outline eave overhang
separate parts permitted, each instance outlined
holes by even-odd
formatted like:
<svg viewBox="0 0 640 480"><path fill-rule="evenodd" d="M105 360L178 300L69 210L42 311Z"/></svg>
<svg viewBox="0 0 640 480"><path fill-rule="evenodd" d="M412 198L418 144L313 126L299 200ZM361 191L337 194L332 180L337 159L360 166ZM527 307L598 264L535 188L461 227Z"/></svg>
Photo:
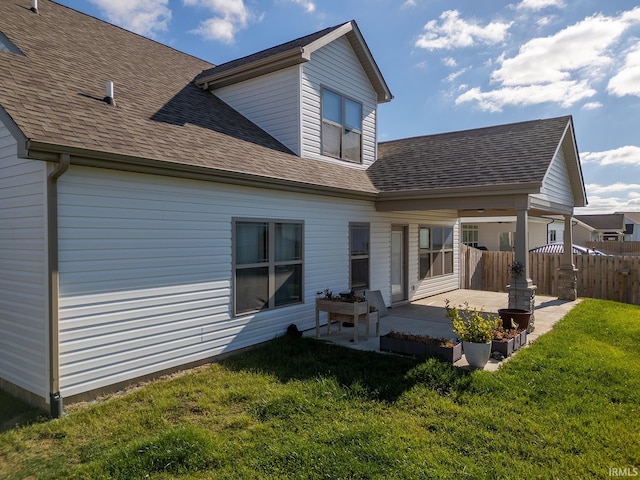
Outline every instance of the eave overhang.
<svg viewBox="0 0 640 480"><path fill-rule="evenodd" d="M178 163L158 159L138 157L86 149L64 145L48 143L32 140L27 140L21 157L57 163L62 153L71 155L71 165L76 165L132 172L159 175L262 188L270 188L282 191L323 195L329 195L334 197L374 201L376 197L376 191L362 191L308 183L259 175L238 171L233 171L211 167Z"/></svg>
<svg viewBox="0 0 640 480"><path fill-rule="evenodd" d="M225 70L202 77L196 80L195 84L201 88L207 90L215 90L230 85L278 71L286 68L306 62L310 60L310 53L301 47L297 47L290 50L265 58L254 61L231 69Z"/></svg>
<svg viewBox="0 0 640 480"><path fill-rule="evenodd" d="M541 184L537 182L495 186L479 186L440 188L436 189L384 192L379 193L376 202L376 211L438 210L445 209L453 209L457 210L498 209L512 208L525 202L528 204L528 195L539 192Z"/></svg>
<svg viewBox="0 0 640 480"><path fill-rule="evenodd" d="M539 200L534 195L540 192L541 182L524 183L483 186L457 187L423 190L384 192L378 194L376 202L376 210L381 212L398 211L449 210L458 210L458 216L484 216L491 215L502 216L512 214L522 209L527 209L532 215L555 214L570 214L574 211L572 206L556 204Z"/></svg>

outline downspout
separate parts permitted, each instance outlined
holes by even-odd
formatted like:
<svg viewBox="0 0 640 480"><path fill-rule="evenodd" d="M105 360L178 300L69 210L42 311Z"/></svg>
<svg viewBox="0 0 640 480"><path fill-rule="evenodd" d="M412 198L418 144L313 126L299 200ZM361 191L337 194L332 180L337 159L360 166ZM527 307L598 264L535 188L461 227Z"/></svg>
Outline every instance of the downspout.
<svg viewBox="0 0 640 480"><path fill-rule="evenodd" d="M555 223L555 219L551 219L551 220L546 226L547 232L547 236L545 244L546 243L551 243L550 241L549 234L550 232L549 227L550 225Z"/></svg>
<svg viewBox="0 0 640 480"><path fill-rule="evenodd" d="M68 169L70 165L70 154L60 154L58 166L48 175L47 190L47 214L48 250L49 306L49 381L50 413L53 418L60 418L63 413L63 403L60 391L59 373L60 369L59 352L59 280L58 209L58 200L57 181Z"/></svg>

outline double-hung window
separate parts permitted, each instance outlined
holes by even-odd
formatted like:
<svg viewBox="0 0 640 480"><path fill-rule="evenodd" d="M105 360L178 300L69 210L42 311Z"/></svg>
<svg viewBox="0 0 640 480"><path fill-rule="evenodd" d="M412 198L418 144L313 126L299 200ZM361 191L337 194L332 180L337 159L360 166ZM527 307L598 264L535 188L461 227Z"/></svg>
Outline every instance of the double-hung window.
<svg viewBox="0 0 640 480"><path fill-rule="evenodd" d="M233 240L234 314L242 314L303 302L303 221L283 221L273 220L269 221L236 219L233 223Z"/></svg>
<svg viewBox="0 0 640 480"><path fill-rule="evenodd" d="M419 270L420 278L423 279L444 275L453 274L453 228L447 227L419 227Z"/></svg>
<svg viewBox="0 0 640 480"><path fill-rule="evenodd" d="M327 89L322 89L322 154L354 162L361 162L362 154L362 104Z"/></svg>
<svg viewBox="0 0 640 480"><path fill-rule="evenodd" d="M369 224L363 223L350 223L350 290L360 290L369 288L369 272L370 250L370 228Z"/></svg>

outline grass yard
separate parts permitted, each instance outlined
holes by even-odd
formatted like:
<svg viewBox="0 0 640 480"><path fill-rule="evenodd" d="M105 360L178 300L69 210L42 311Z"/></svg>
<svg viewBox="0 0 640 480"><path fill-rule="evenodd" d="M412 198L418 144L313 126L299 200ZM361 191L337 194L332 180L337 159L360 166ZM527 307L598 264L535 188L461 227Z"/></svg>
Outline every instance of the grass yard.
<svg viewBox="0 0 640 480"><path fill-rule="evenodd" d="M640 307L586 298L548 334L521 352L496 373L468 372L438 362L359 352L308 339L277 339L261 348L217 364L208 365L94 404L73 406L64 418L56 420L33 419L30 424L0 432L0 479L79 478L88 479L323 478L607 478L619 468L631 473L640 469ZM0 425L24 411L23 406L0 394Z"/></svg>

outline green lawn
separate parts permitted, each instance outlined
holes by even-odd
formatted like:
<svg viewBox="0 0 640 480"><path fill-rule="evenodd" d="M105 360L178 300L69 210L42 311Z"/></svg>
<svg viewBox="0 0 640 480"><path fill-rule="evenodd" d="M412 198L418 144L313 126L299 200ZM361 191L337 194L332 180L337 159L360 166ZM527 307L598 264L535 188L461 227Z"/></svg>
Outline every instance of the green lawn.
<svg viewBox="0 0 640 480"><path fill-rule="evenodd" d="M495 373L467 372L433 360L422 362L408 358L353 351L309 339L277 339L262 348L161 381L93 405L73 407L61 420L35 419L29 424L0 433L0 478L85 478L89 479L316 478L608 478L615 468L640 469L640 307L586 298L548 334L521 352ZM0 394L0 425L24 408Z"/></svg>

